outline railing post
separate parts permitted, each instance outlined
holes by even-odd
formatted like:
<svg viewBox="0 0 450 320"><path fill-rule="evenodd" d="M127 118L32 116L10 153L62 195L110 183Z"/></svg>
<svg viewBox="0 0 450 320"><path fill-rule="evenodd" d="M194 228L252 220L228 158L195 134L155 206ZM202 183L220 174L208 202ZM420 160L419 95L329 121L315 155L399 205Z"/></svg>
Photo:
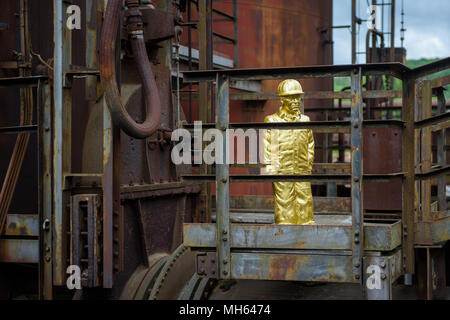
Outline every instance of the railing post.
<svg viewBox="0 0 450 320"><path fill-rule="evenodd" d="M432 153L432 135L431 128L430 126L421 129L422 135L420 153L421 172L423 173L431 171ZM419 107L421 103L422 110L417 110L417 112L421 112L423 120L432 116L432 93L431 82L428 80L424 80L417 83L418 96ZM416 187L420 186L420 205L419 218L422 220L429 220L431 216L431 180L424 180L416 184Z"/></svg>
<svg viewBox="0 0 450 320"><path fill-rule="evenodd" d="M362 145L363 141L362 136L363 107L362 94L362 81L361 68L353 70L351 77L351 89L352 93L351 110L351 139L352 161L352 234L353 238L352 247L352 252L353 256L352 263L352 268L354 279L362 283L362 262L364 237L363 230L363 201L362 178L363 169L362 150Z"/></svg>
<svg viewBox="0 0 450 320"><path fill-rule="evenodd" d="M219 278L224 279L230 279L230 269L231 260L230 249L231 235L229 215L229 166L227 162L228 156L226 131L229 125L229 78L225 75L218 74L216 80L216 128L220 130L223 143L223 164L216 163L216 209L217 217L216 222L217 226L216 231L216 244L218 256Z"/></svg>
<svg viewBox="0 0 450 320"><path fill-rule="evenodd" d="M447 164L445 145L446 145L446 130L445 129L438 131L437 142L437 159L438 165L443 166ZM446 213L447 209L446 192L446 178L447 177L443 176L438 178L438 191L439 211ZM443 87L437 87L436 90L437 99L438 107L438 114L442 114L446 113L446 101L443 90Z"/></svg>
<svg viewBox="0 0 450 320"><path fill-rule="evenodd" d="M403 95L402 118L405 124L402 136L402 170L406 176L403 181L402 194L402 218L403 232L402 243L403 267L408 274L414 274L414 218L415 214L414 210L415 188L415 137L414 122L415 82L413 78L407 77L403 77Z"/></svg>
<svg viewBox="0 0 450 320"><path fill-rule="evenodd" d="M51 85L48 83L44 83L40 93L38 93L38 101L39 131L38 135L39 161L39 188L40 192L39 197L40 222L39 224L40 228L39 232L40 236L40 263L39 270L40 274L39 289L40 299L51 300L53 297L53 280L52 257L53 253L52 236L52 230L54 226L52 223L53 210L52 193L52 179L53 175L52 168L52 120L51 116L52 112L52 106Z"/></svg>

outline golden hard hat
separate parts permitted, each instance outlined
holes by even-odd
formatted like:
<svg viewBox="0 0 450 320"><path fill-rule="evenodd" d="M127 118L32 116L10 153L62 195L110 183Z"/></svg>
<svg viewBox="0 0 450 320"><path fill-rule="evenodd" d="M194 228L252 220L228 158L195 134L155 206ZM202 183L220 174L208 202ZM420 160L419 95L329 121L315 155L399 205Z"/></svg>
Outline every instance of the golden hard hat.
<svg viewBox="0 0 450 320"><path fill-rule="evenodd" d="M278 87L278 96L284 96L295 95L304 94L304 93L300 84L297 80L292 79L288 79L281 82Z"/></svg>

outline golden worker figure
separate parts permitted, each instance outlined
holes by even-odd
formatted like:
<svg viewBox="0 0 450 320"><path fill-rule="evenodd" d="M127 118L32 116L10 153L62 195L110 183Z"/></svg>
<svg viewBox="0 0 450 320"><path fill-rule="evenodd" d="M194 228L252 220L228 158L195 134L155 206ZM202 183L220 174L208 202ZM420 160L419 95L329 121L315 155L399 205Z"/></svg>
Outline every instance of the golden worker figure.
<svg viewBox="0 0 450 320"><path fill-rule="evenodd" d="M268 174L311 174L314 160L314 140L312 130L308 129L281 130L275 129L270 129L265 132L263 137L264 147L264 154L265 172ZM275 224L314 225L314 216L313 201L310 182L273 182L275 214ZM267 116L264 121L273 123L286 122L305 122L310 121L309 117L301 113L304 93L299 82L293 79L289 79L281 82L278 87L278 96L280 97L281 107L277 113Z"/></svg>

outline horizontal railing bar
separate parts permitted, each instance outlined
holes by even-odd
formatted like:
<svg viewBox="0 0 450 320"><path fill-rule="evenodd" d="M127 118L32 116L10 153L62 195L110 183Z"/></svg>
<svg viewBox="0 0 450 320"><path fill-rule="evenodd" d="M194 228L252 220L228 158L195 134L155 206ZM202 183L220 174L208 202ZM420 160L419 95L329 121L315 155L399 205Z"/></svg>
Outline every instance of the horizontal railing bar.
<svg viewBox="0 0 450 320"><path fill-rule="evenodd" d="M430 117L430 118L425 119L418 121L415 122L415 129L419 129L438 124L442 122L446 121L450 119L450 112L446 112L446 113Z"/></svg>
<svg viewBox="0 0 450 320"><path fill-rule="evenodd" d="M268 68L240 69L207 70L203 71L191 71L183 72L183 78L185 82L208 81L215 81L217 74L229 76L231 80L263 80L289 78L315 78L338 77L349 77L353 71L361 68L363 75L391 75L401 79L405 73L411 70L403 64L394 62L395 63L379 63L369 64L347 65L324 65L312 66L290 67Z"/></svg>
<svg viewBox="0 0 450 320"><path fill-rule="evenodd" d="M37 87L40 80L41 81L45 80L48 78L45 76L31 76L27 77L18 77L0 78L0 87Z"/></svg>
<svg viewBox="0 0 450 320"><path fill-rule="evenodd" d="M4 127L0 127L0 134L13 134L27 132L35 132L38 130L38 126L36 125L26 125L24 126L20 126Z"/></svg>
<svg viewBox="0 0 450 320"><path fill-rule="evenodd" d="M409 70L406 75L407 77L411 77L416 79L425 76L442 71L443 70L450 68L450 57L445 58L428 64L412 69Z"/></svg>
<svg viewBox="0 0 450 320"><path fill-rule="evenodd" d="M450 166L446 166L441 168L432 170L428 172L422 173L416 173L415 175L415 179L418 180L424 180L436 178L441 176L450 174Z"/></svg>
<svg viewBox="0 0 450 320"><path fill-rule="evenodd" d="M351 174L313 174L309 175L229 175L230 182L332 182L351 181ZM403 178L404 174L402 173L394 173L392 174L369 174L363 175L363 180L370 181L389 181L392 179L396 179ZM189 181L215 181L216 179L215 175L211 174L194 174L190 175L182 175L182 179Z"/></svg>
<svg viewBox="0 0 450 320"><path fill-rule="evenodd" d="M450 84L450 75L446 75L441 77L428 80L431 82L431 88L436 88L445 86Z"/></svg>
<svg viewBox="0 0 450 320"><path fill-rule="evenodd" d="M311 121L307 122L258 122L250 123L246 122L238 123L229 123L229 129L247 129L251 128L256 129L278 129L282 130L303 129L311 129L319 132L325 129L329 132L340 132L344 131L349 132L351 123L350 121ZM400 120L365 120L363 123L363 127L373 128L374 127L393 127L404 128L404 122ZM216 128L216 123L202 123L202 129ZM194 124L185 124L182 126L186 129L194 129Z"/></svg>
<svg viewBox="0 0 450 320"><path fill-rule="evenodd" d="M247 100L253 101L264 100L262 101L271 100L275 100L279 99L277 93L271 92L242 92L240 93L230 93L230 100L246 101ZM333 91L314 91L310 92L305 92L304 97L306 99L351 99L352 97L351 92ZM363 98L367 99L384 98L402 98L402 91L389 91L377 90L375 91L367 91L363 92ZM196 93L191 94L191 98L197 101L200 94ZM182 100L186 100L189 95L187 94L181 95Z"/></svg>

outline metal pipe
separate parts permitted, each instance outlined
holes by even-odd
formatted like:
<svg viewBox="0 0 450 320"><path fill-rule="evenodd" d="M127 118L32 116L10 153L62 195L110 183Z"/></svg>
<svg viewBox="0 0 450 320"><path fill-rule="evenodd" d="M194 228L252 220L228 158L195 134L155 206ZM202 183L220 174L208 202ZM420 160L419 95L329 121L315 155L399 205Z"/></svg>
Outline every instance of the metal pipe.
<svg viewBox="0 0 450 320"><path fill-rule="evenodd" d="M129 135L135 138L141 139L149 136L158 129L160 120L161 104L157 86L150 64L147 54L143 34L143 26L142 17L138 7L139 2L136 0L127 0L126 3L128 7L128 32L130 36L131 47L137 63L138 71L142 81L142 87L146 109L146 120L142 123L138 123L131 118L122 102L116 81L115 49L117 32L120 22L121 0L110 0L107 5L103 27L101 32L99 62L101 79L107 102L113 122Z"/></svg>

